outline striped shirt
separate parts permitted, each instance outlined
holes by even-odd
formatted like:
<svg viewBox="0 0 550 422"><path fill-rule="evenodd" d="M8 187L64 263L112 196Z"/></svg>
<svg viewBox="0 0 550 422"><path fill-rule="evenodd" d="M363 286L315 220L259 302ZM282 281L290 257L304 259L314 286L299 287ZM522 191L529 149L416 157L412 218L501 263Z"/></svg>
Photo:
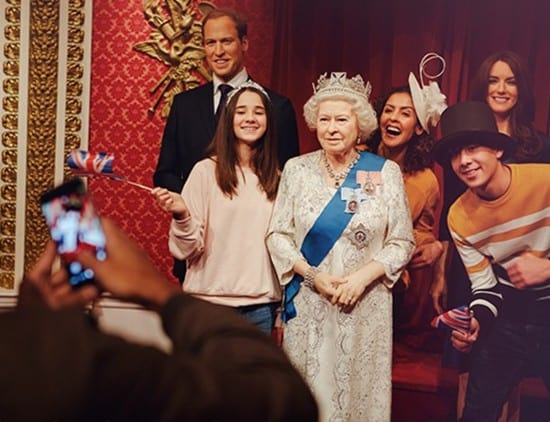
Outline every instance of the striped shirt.
<svg viewBox="0 0 550 422"><path fill-rule="evenodd" d="M527 251L539 257L550 258L550 164L511 164L511 184L502 196L490 202L479 197L469 189L451 206L448 216L448 225L454 242L469 275L473 297L470 306L482 327L485 322L491 323L494 318L500 315L504 318L534 323L550 324L550 280L538 285L519 290L514 287L507 278L506 268L511 264L512 260Z"/></svg>

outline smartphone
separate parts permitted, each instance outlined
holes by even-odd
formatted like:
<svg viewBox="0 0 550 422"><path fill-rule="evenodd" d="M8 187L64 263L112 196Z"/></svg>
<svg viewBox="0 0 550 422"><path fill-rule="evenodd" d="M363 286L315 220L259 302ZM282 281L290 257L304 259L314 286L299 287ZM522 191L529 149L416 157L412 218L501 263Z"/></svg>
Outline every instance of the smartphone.
<svg viewBox="0 0 550 422"><path fill-rule="evenodd" d="M76 260L78 253L85 250L93 252L98 260L106 259L106 239L92 200L81 178L76 178L68 181L50 191L43 194L40 199L40 206L50 231L51 237L57 242L57 250L69 274L69 282L74 289L94 282L94 273L91 269L85 268Z"/></svg>

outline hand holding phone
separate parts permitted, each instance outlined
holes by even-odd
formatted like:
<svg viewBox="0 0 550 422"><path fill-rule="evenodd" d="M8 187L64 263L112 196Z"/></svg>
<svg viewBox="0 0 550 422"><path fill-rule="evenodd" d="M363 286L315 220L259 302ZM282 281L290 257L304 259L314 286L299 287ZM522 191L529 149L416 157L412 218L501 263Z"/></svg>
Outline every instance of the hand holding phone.
<svg viewBox="0 0 550 422"><path fill-rule="evenodd" d="M77 254L87 249L94 253L97 259L104 260L106 256L105 250L106 242L102 227L90 196L86 190L82 179L76 178L65 183L42 195L40 202L42 211L45 217L52 239L57 243L57 250L69 274L69 282L74 288L94 282L94 273L91 269L85 268L76 260Z"/></svg>

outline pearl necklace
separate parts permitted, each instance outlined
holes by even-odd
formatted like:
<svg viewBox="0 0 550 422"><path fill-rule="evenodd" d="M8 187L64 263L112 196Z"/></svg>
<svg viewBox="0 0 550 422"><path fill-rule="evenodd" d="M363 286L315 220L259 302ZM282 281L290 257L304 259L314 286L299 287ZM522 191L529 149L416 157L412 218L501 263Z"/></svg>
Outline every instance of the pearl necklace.
<svg viewBox="0 0 550 422"><path fill-rule="evenodd" d="M336 188L339 188L341 184L341 181L345 180L345 179L350 171L355 165L358 161L360 157L360 153L356 151L356 156L352 162L341 172L335 172L328 160L327 156L325 151L322 153L324 165L330 178L334 180L334 184Z"/></svg>

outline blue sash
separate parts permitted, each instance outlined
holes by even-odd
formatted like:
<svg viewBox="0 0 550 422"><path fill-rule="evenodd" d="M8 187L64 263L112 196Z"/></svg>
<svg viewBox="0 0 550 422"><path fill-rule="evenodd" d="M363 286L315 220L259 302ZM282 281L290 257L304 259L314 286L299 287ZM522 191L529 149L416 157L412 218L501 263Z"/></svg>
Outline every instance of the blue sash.
<svg viewBox="0 0 550 422"><path fill-rule="evenodd" d="M373 171L380 171L386 159L367 152L361 152L357 164L351 169L343 183L336 191L334 195L319 216L305 237L300 252L311 266L318 266L330 251L335 243L339 238L354 214L345 212L346 202L341 199L341 187L357 188L356 175L358 170ZM303 277L296 273L292 279L285 287L282 318L284 323L298 315L293 301L300 288Z"/></svg>

